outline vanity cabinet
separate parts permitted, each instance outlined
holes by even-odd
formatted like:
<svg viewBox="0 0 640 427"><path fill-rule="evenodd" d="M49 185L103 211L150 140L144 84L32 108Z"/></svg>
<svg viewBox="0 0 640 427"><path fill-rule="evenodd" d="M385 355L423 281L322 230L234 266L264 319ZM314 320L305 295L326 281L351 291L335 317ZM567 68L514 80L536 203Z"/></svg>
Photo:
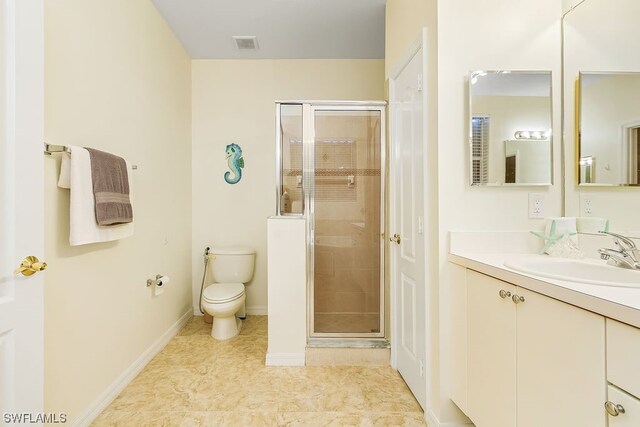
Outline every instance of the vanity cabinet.
<svg viewBox="0 0 640 427"><path fill-rule="evenodd" d="M606 426L603 404L606 400L604 317L477 272L467 269L467 414L477 427L529 427Z"/></svg>

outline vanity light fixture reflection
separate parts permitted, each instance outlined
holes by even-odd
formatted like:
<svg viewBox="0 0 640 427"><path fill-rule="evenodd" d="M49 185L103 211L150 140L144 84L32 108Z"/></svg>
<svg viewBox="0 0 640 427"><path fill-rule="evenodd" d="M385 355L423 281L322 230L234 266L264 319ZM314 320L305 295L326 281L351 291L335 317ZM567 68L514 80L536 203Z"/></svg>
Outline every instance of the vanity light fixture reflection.
<svg viewBox="0 0 640 427"><path fill-rule="evenodd" d="M550 139L551 133L551 129L546 131L516 131L514 134L514 138L518 140L521 139L542 140L546 140Z"/></svg>

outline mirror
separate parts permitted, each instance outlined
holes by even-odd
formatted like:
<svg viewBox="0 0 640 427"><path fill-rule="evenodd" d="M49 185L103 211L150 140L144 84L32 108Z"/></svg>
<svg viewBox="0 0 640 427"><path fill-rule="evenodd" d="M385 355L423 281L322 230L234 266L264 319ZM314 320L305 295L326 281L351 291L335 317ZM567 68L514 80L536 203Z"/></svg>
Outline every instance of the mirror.
<svg viewBox="0 0 640 427"><path fill-rule="evenodd" d="M602 185L639 185L640 171L640 102L640 73L631 72L623 73L593 73L579 72L579 120L578 125L579 181L581 185L593 184Z"/></svg>
<svg viewBox="0 0 640 427"><path fill-rule="evenodd" d="M640 211L639 185L606 183L604 173L620 176L623 172L614 170L613 163L609 162L608 172L605 168L607 161L603 154L593 153L587 145L581 147L577 137L588 138L589 128L586 117L580 117L581 111L599 107L588 99L597 93L580 93L580 85L588 86L585 82L580 82L582 73L586 79L595 78L593 89L597 89L599 81L615 75L625 75L631 80L636 79L640 70L640 35L637 19L640 14L640 1L636 0L572 0L565 3L562 24L563 117L564 185L564 215L569 216L595 216L609 219L612 230L628 236L640 236L640 223L637 216ZM608 109L615 110L620 102L614 98L612 101L595 101L603 103L604 112L595 114L605 118ZM632 117L619 119L619 126L633 122ZM615 134L615 140L619 143L621 135ZM622 150L617 155L622 158Z"/></svg>
<svg viewBox="0 0 640 427"><path fill-rule="evenodd" d="M470 157L470 185L551 185L552 181L551 127L552 113L551 84L551 72L545 71L472 71L469 77L469 95L470 107L469 135Z"/></svg>

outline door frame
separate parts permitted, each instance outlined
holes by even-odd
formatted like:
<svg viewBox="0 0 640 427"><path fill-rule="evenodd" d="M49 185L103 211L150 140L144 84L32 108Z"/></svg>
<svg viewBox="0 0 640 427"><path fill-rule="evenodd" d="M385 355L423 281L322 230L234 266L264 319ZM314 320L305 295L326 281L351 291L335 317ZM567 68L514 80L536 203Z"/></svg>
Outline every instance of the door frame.
<svg viewBox="0 0 640 427"><path fill-rule="evenodd" d="M365 333L316 333L314 324L315 314L314 310L315 238L314 224L315 218L315 186L310 184L314 181L315 173L315 115L316 111L378 111L380 115L380 175L381 179L380 200L380 225L379 234L383 237L385 226L385 182L384 178L386 171L386 102L382 101L306 101L303 107L303 192L305 196L303 216L307 219L307 286L308 304L307 308L308 338L309 343L317 343L321 345L329 343L336 345L342 344L341 338L346 343L373 341L379 340L384 342L385 332L385 290L384 283L385 271L384 267L385 251L384 239L380 238L380 273L379 332Z"/></svg>
<svg viewBox="0 0 640 427"><path fill-rule="evenodd" d="M386 222L386 208L387 124L387 101L311 100L278 100L275 103L276 111L276 215L302 217L306 220L307 261L306 278L307 300L306 304L307 344L314 346L327 346L338 347L348 345L360 345L366 347L387 347L387 317L388 311L385 273L386 247L384 237ZM315 205L313 181L315 174L314 164L315 160L315 115L316 111L380 111L380 187L380 222L379 226L380 268L380 278L379 282L380 292L380 331L372 333L314 333L314 297L313 293L314 279L314 223ZM282 183L282 159L283 145L281 125L281 105L300 105L302 109L302 183L303 211L299 213L281 213L280 202Z"/></svg>
<svg viewBox="0 0 640 427"><path fill-rule="evenodd" d="M632 167L635 161L637 162L638 153L635 152L635 148L631 145L635 142L632 132L636 129L640 128L640 120L634 120L634 121L622 124L620 130L621 151L620 160L621 167L620 182L630 184L638 184L637 175L637 170L633 172ZM634 160L631 155L635 153L636 160ZM635 172L635 183L632 176Z"/></svg>
<svg viewBox="0 0 640 427"><path fill-rule="evenodd" d="M427 46L427 28L423 27L420 35L413 43L403 58L396 63L389 78L389 119L388 132L389 162L388 166L389 176L389 230L397 230L399 222L396 213L396 197L399 192L397 174L397 162L400 145L395 139L394 130L397 124L395 120L394 101L397 95L396 81L404 69L421 49L422 51L422 83L424 92L423 101L423 110L424 114L423 131L424 156L423 161L423 187L424 191L423 200L423 221L425 232L423 232L424 258L425 301L419 304L425 311L425 361L426 397L425 418L428 411L432 406L430 400L429 385L432 380L431 364L429 358L434 356L429 353L431 338L429 315L426 311L430 304L430 272L432 268L428 255L429 251L428 239L429 233L426 231L430 222L428 174L427 166L428 150L428 104L427 87L428 63L426 50ZM389 266L390 318L391 366L397 370L397 356L399 349L399 340L395 339L398 335L399 325L394 314L399 305L399 284L395 282L396 272L398 267L389 245L388 235L385 235L386 252L389 253Z"/></svg>

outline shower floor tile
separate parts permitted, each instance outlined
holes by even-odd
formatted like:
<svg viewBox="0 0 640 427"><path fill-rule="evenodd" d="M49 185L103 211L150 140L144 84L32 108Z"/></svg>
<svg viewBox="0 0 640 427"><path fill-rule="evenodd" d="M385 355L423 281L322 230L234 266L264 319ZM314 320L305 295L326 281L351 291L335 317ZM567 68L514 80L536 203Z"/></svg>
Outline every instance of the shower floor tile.
<svg viewBox="0 0 640 427"><path fill-rule="evenodd" d="M354 333L366 333L379 332L380 325L379 321L380 317L378 314L360 313L349 313L345 314L335 313L320 313L316 312L314 319L314 329L316 333L339 333L343 332Z"/></svg>
<svg viewBox="0 0 640 427"><path fill-rule="evenodd" d="M248 316L238 337L222 342L214 341L209 335L211 325L204 322L202 317L193 317L183 329L143 370L98 417L92 425L97 427L114 426L311 426L339 425L384 426L390 425L425 426L423 412L398 373L388 366L335 366L269 367L264 365L267 345L267 327L266 316Z"/></svg>

